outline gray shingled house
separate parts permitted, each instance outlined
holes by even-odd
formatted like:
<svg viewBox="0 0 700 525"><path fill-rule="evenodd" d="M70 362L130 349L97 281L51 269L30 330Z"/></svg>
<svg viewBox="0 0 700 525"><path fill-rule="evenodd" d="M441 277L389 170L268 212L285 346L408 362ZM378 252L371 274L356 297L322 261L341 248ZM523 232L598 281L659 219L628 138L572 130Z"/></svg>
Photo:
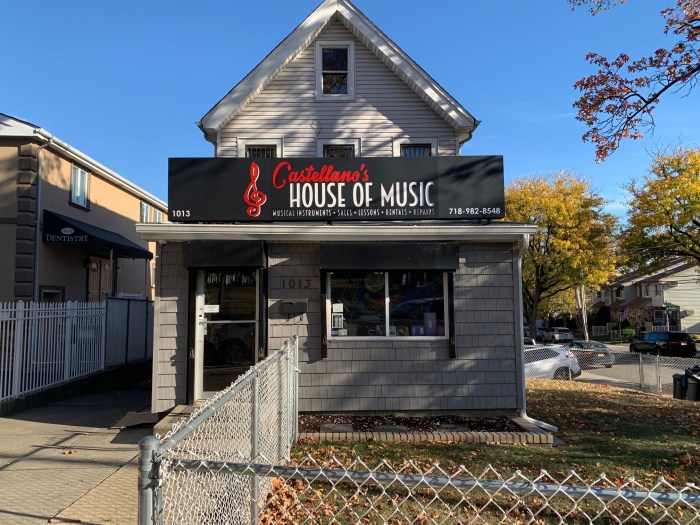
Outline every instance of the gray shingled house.
<svg viewBox="0 0 700 525"><path fill-rule="evenodd" d="M500 156L463 157L459 147L470 139L479 122L348 0L326 0L197 123L216 151L214 159L174 158L169 161L169 223L138 225L143 239L158 241L152 411L160 412L201 399L220 389L295 334L300 338L300 411L404 412L457 411L471 415L515 415L525 407L522 357L521 254L534 227L497 221L505 216L503 160Z"/></svg>

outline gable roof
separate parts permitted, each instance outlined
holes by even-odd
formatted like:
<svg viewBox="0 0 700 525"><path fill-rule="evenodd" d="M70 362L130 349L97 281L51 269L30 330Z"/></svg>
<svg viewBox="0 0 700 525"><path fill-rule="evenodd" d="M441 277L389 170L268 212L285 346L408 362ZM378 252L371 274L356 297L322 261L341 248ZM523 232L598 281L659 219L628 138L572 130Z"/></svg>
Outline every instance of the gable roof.
<svg viewBox="0 0 700 525"><path fill-rule="evenodd" d="M167 203L133 183L47 131L42 127L0 112L0 138L22 138L40 144L44 144L50 149L65 156L73 161L77 161L92 172L99 174L119 187L167 213L168 207Z"/></svg>
<svg viewBox="0 0 700 525"><path fill-rule="evenodd" d="M669 262L667 265L655 270L645 272L640 270L634 271L617 277L610 282L610 287L617 287L638 285L659 283L664 279L682 272L684 272L697 266L696 264L684 262L684 259L679 258Z"/></svg>
<svg viewBox="0 0 700 525"><path fill-rule="evenodd" d="M311 45L327 25L336 18L356 37L457 132L460 144L469 140L479 123L474 117L348 0L326 0L293 31L197 123L209 141L216 137L216 132L232 119L277 76L282 69Z"/></svg>

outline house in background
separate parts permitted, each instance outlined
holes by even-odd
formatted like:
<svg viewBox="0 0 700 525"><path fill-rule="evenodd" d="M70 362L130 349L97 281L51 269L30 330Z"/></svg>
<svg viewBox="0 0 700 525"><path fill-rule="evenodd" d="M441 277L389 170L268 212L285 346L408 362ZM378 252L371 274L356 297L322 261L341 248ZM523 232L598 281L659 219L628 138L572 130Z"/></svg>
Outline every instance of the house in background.
<svg viewBox="0 0 700 525"><path fill-rule="evenodd" d="M206 139L214 144L216 158L169 159L169 224L137 224L142 238L157 242L159 262L156 283L152 411L160 412L213 395L292 336L299 335L299 410L314 412L420 412L453 411L473 415L515 415L525 411L520 256L536 226L496 221L505 216L503 158L497 155L461 157L460 149L480 123L348 0L326 0L270 53L227 94L198 123ZM446 49L439 59L455 55L455 49ZM442 16L428 9L425 16Z"/></svg>
<svg viewBox="0 0 700 525"><path fill-rule="evenodd" d="M679 259L669 264L664 268L652 273L632 272L619 277L596 293L596 301L592 307L594 314L606 309L609 313L611 324L626 320L630 326L638 331L649 331L666 329L687 331L693 333L700 333L700 268L696 265L685 262Z"/></svg>
<svg viewBox="0 0 700 525"><path fill-rule="evenodd" d="M4 114L0 114L0 240L4 248L0 256L0 301L100 301L107 297L121 297L151 299L154 269L153 244L145 242L136 233L135 224L139 222L163 222L167 214L167 204L40 127Z"/></svg>

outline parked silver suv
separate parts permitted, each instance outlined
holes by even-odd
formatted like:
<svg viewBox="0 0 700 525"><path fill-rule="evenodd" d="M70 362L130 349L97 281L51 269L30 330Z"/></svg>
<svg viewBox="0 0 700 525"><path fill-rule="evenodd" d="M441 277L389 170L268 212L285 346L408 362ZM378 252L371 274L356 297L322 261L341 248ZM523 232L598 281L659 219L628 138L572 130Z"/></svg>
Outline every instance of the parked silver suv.
<svg viewBox="0 0 700 525"><path fill-rule="evenodd" d="M545 343L550 342L554 343L569 342L573 341L574 339L572 332L568 328L562 327L551 327L546 329L543 340Z"/></svg>

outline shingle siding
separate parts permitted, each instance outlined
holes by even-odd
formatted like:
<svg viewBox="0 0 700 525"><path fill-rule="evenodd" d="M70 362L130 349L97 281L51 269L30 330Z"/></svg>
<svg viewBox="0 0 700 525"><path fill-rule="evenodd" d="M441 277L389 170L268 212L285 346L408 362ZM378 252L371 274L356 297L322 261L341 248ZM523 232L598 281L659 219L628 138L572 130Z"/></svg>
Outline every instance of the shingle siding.
<svg viewBox="0 0 700 525"><path fill-rule="evenodd" d="M460 247L460 266L454 277L454 291L456 303L455 330L457 357L450 360L448 341L367 341L334 339L328 342L327 358L321 359L321 307L320 278L316 244L272 244L270 248L270 349L276 349L291 335L300 335L300 410L329 412L342 411L420 411L449 410L511 412L517 408L516 369L514 324L513 247L508 244L465 244ZM287 319L279 313L279 300L283 298L303 298L309 300L309 312L303 316ZM287 277L309 279L312 284L307 290L282 289L281 279Z"/></svg>
<svg viewBox="0 0 700 525"><path fill-rule="evenodd" d="M161 245L156 272L156 282L157 290L155 306L157 325L154 331L154 386L154 397L152 401L152 412L160 412L168 410L178 404L186 402L187 356L188 302L189 280L188 271L183 262L181 242Z"/></svg>

